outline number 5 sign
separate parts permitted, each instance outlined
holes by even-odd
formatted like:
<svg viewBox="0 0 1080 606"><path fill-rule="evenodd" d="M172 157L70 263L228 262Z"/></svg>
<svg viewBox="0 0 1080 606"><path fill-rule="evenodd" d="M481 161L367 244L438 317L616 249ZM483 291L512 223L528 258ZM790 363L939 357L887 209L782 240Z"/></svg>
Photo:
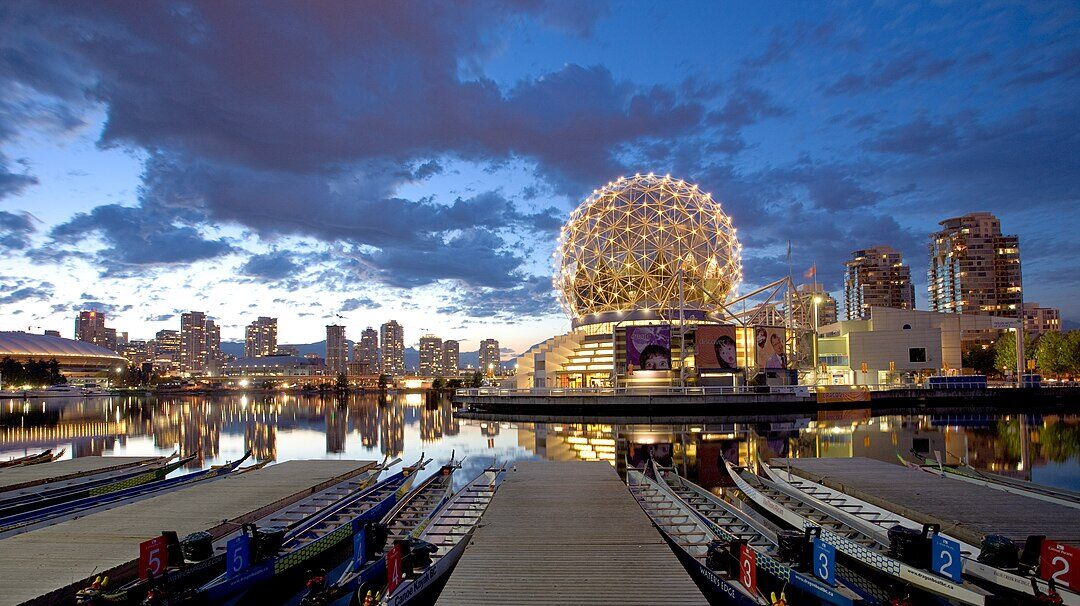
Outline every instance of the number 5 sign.
<svg viewBox="0 0 1080 606"><path fill-rule="evenodd" d="M168 562L167 542L165 536L161 536L145 541L140 544L139 575L140 580L146 580L152 576L156 577L165 572Z"/></svg>
<svg viewBox="0 0 1080 606"><path fill-rule="evenodd" d="M1043 541L1040 559L1040 577L1046 580L1052 580L1058 585L1065 588L1075 590L1080 587L1080 549L1053 541Z"/></svg>
<svg viewBox="0 0 1080 606"><path fill-rule="evenodd" d="M756 573L756 553L747 545L743 543L740 547L740 568L739 579L741 584L752 593L757 592Z"/></svg>

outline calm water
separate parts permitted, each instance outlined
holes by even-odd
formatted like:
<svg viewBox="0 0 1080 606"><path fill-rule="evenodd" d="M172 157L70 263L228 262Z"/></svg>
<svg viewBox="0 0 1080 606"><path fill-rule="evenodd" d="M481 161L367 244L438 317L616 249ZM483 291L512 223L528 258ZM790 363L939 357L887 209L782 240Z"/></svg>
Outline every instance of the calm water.
<svg viewBox="0 0 1080 606"><path fill-rule="evenodd" d="M675 424L618 422L613 418L600 423L546 422L499 422L457 419L449 401L426 406L422 394L392 395L381 403L378 397L354 395L344 399L276 394L259 396L130 398L0 400L0 460L48 448L66 449L66 456L131 455L199 454L190 470L234 460L250 448L258 460L329 459L381 459L386 455L413 462L422 452L441 464L453 453L466 457L466 471L477 470L493 460L640 460L648 454L670 460L707 487L725 482L719 456L746 463L756 456L844 457L861 456L896 462L898 452L908 457L910 449L941 453L950 463L965 458L974 467L1060 487L1080 489L1080 415L950 415L874 416L859 410L803 415L767 416L748 422L714 419L693 419ZM459 482L465 482L472 473L462 473Z"/></svg>

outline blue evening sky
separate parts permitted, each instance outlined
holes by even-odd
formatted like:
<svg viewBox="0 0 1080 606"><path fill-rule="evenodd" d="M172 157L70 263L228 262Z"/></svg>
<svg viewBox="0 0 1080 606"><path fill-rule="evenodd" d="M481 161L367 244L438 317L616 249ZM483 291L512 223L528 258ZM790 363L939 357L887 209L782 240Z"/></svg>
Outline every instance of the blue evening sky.
<svg viewBox="0 0 1080 606"><path fill-rule="evenodd" d="M405 325L408 344L427 331L463 341L463 351L490 336L516 351L569 327L550 290L550 257L560 223L587 193L622 174L664 172L702 185L731 213L744 246L745 289L787 274L786 248L791 241L796 274L817 263L819 279L838 295L844 259L857 248L886 243L902 251L916 281L918 307L926 309L927 236L942 219L974 211L993 211L1021 242L1026 300L1062 308L1065 320L1080 320L1080 245L1072 235L1080 215L1080 14L1077 3L570 2L525 2L4 2L0 16L0 330L57 329L70 336L76 311L92 308L108 312L109 324L140 339L179 325L179 312L202 309L220 321L224 340L239 340L255 315L277 316L282 343L319 341L327 323L346 323L350 338L393 317Z"/></svg>

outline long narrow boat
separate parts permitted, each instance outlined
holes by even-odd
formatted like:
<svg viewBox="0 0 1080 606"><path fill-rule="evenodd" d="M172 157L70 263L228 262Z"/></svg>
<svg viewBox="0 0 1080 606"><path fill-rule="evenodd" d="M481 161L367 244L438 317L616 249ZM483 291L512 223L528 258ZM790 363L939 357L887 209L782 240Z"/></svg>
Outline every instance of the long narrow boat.
<svg viewBox="0 0 1080 606"><path fill-rule="evenodd" d="M675 468L661 468L653 462L655 477L664 481L671 492L692 508L699 516L703 518L715 533L727 542L743 540L755 551L758 566L773 577L805 595L792 598L792 603L805 603L805 598L814 602L847 606L855 603L878 604L888 602L889 596L868 583L859 588L853 581L858 577L844 567L838 567L837 574L840 584L834 588L811 576L796 569L800 562L785 562L779 553L779 529L771 523L737 505L727 502L716 495L680 476ZM804 549L811 548L808 541ZM806 564L812 558L806 557Z"/></svg>
<svg viewBox="0 0 1080 606"><path fill-rule="evenodd" d="M848 525L874 538L883 546L888 546L888 530L897 525L917 530L923 528L920 523L842 492L794 474L781 467L773 467L760 460L759 465L776 486L788 494L800 494L820 509ZM942 532L942 536L959 544L964 563L963 570L965 575L997 587L1034 597L1056 592L1067 606L1080 606L1080 595L1062 588L1051 588L1047 582L1028 575L1020 574L1018 570L1008 570L991 566L978 560L982 549Z"/></svg>
<svg viewBox="0 0 1080 606"><path fill-rule="evenodd" d="M178 547L180 562L174 562L170 555L170 567L164 575L146 580L134 580L114 588L107 578L97 581L76 593L76 603L83 605L135 605L150 597L167 600L174 595L187 595L196 587L217 576L225 570L228 542L255 528L285 528L285 541L303 530L305 524L331 507L340 507L360 497L372 486L383 471L399 462L395 459L350 478L267 514L253 523L212 537L199 539L212 541L207 553L195 554L195 550L188 547L196 541L196 533L186 538ZM264 462L246 469L261 467Z"/></svg>
<svg viewBox="0 0 1080 606"><path fill-rule="evenodd" d="M453 495L453 474L461 465L451 457L450 463L443 466L401 499L378 523L379 534L385 531L385 536L368 536L365 542L369 544L367 551L335 568L331 573L336 575L336 581L327 586L315 579L309 580L308 587L302 594L301 603L306 606L321 605L351 600L354 593L362 595L379 593L386 583L386 556L395 541L404 540L417 528L423 526Z"/></svg>
<svg viewBox="0 0 1080 606"><path fill-rule="evenodd" d="M506 467L493 467L486 469L459 491L421 528L415 529L408 539L412 543L433 545L435 549L421 565L406 571L406 578L391 592L384 593L382 601L383 606L403 606L417 601L430 600L432 591L443 583L459 560L479 522L505 475ZM422 572L417 573L417 568L422 568Z"/></svg>
<svg viewBox="0 0 1080 606"><path fill-rule="evenodd" d="M802 594L791 598L794 603L803 604L808 602L846 606L857 603L879 604L888 600L887 595L871 591L857 592L849 588L845 579L840 578L841 582L834 588L807 574L801 573L791 564L784 562L779 554L780 542L777 529L770 523L750 514L680 476L674 468L660 468L655 461L651 461L654 476L663 481L676 497L682 500L710 526L716 535L728 542L743 540L755 553L758 567L782 583Z"/></svg>
<svg viewBox="0 0 1080 606"><path fill-rule="evenodd" d="M934 459L924 458L924 464L913 463L898 455L902 463L909 467L940 476L1048 502L1080 510L1080 493L1073 491L1052 487L978 470L968 465L946 465Z"/></svg>
<svg viewBox="0 0 1080 606"><path fill-rule="evenodd" d="M330 508L298 525L290 536L284 540L276 554L232 576L223 574L198 589L191 598L198 602L217 604L231 603L251 590L248 601L263 603L272 595L277 595L302 573L332 556L334 552L346 547L351 548L353 536L365 530L365 524L376 522L395 506L401 496L408 494L419 469L407 468L355 496Z"/></svg>
<svg viewBox="0 0 1080 606"><path fill-rule="evenodd" d="M738 581L738 556L730 554L710 527L690 507L671 492L664 484L646 476L645 472L632 468L627 468L627 481L630 491L665 539L687 571L713 604L734 604L738 606L757 606L769 603L760 595L751 592Z"/></svg>
<svg viewBox="0 0 1080 606"><path fill-rule="evenodd" d="M96 512L117 505L187 487L195 482L208 481L226 476L234 471L252 454L248 451L237 461L176 477L159 480L111 492L63 502L0 518L0 539Z"/></svg>
<svg viewBox="0 0 1080 606"><path fill-rule="evenodd" d="M45 489L47 485L51 488L74 484L83 481L91 476L96 476L100 478L109 477L130 471L136 468L147 469L163 464L165 457L122 459L109 457L119 462L101 468L93 469L85 469L67 472L54 472L59 475L42 477L38 476L15 480L9 478L9 483L0 487L0 500ZM56 456L63 456L65 450L61 450ZM8 473L0 470L0 474Z"/></svg>
<svg viewBox="0 0 1080 606"><path fill-rule="evenodd" d="M36 510L54 505L88 497L102 495L145 484L163 479L169 474L195 459L197 455L191 455L163 466L140 472L136 472L123 478L107 482L94 482L65 489L54 489L43 491L37 494L18 498L15 502L6 501L0 505L0 517L5 518L19 513Z"/></svg>
<svg viewBox="0 0 1080 606"><path fill-rule="evenodd" d="M135 477L168 465L178 458L178 451L167 457L159 457L122 465L104 470L89 470L55 479L47 479L9 488L0 493L0 511L9 506L63 494L67 492L96 487Z"/></svg>
<svg viewBox="0 0 1080 606"><path fill-rule="evenodd" d="M850 562L859 564L915 588L960 604L983 605L987 603L988 592L968 582L958 583L889 556L886 547L880 544L874 537L846 524L799 496L786 493L769 480L747 472L740 473L725 459L726 469L744 495L766 511L797 529L810 528L820 528L820 539L833 546L839 554L848 558Z"/></svg>
<svg viewBox="0 0 1080 606"><path fill-rule="evenodd" d="M0 461L0 469L4 468L35 464L53 460L51 448L42 452L31 455L27 455L3 461Z"/></svg>

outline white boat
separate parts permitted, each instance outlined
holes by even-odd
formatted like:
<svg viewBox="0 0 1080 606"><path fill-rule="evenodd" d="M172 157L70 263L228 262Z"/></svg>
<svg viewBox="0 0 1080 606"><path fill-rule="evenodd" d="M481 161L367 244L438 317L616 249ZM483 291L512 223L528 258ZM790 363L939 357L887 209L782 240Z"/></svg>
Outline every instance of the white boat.
<svg viewBox="0 0 1080 606"><path fill-rule="evenodd" d="M74 385L63 384L59 384L48 387L43 390L31 390L25 393L30 397L41 398L72 397L85 397L85 393L82 388Z"/></svg>
<svg viewBox="0 0 1080 606"><path fill-rule="evenodd" d="M874 537L883 545L888 543L888 528L898 525L918 530L922 528L922 524L839 491L796 475L781 467L772 467L763 462L758 462L766 475L781 489L790 494L795 491L846 524ZM1036 596L1036 586L1041 594L1049 591L1048 583L1044 580L993 567L977 561L982 549L942 532L942 536L958 543L962 554L964 574L1025 595ZM1068 606L1080 606L1080 595L1059 587L1055 588L1062 599L1062 603Z"/></svg>
<svg viewBox="0 0 1080 606"><path fill-rule="evenodd" d="M392 593L383 596L382 605L402 606L420 598L447 577L460 558L469 542L476 527L505 475L506 467L493 467L485 470L457 493L424 525L413 532L411 538L434 545L437 550L430 555L431 562L418 577L404 579ZM362 601L364 596L356 596Z"/></svg>
<svg viewBox="0 0 1080 606"><path fill-rule="evenodd" d="M725 460L727 471L743 494L771 514L798 529L818 527L822 541L833 546L837 552L856 562L924 591L941 596L955 603L977 606L985 606L990 593L968 582L956 582L924 569L917 568L887 555L887 545L879 542L876 535L866 533L858 527L848 525L833 515L832 509L820 507L804 498L797 490L789 494L772 481L747 472L741 473Z"/></svg>

